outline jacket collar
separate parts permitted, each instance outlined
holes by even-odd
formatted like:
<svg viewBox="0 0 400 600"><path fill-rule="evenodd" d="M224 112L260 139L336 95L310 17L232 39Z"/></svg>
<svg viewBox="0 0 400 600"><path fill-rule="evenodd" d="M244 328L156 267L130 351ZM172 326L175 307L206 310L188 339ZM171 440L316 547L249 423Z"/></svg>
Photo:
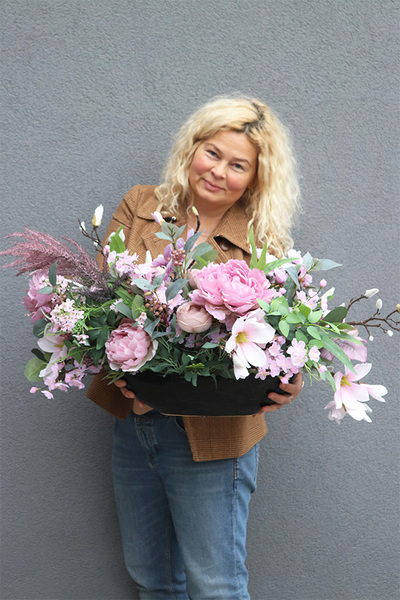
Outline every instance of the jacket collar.
<svg viewBox="0 0 400 600"><path fill-rule="evenodd" d="M246 253L250 253L250 248L248 238L248 218L242 205L235 203L224 215L220 222L211 235L213 239L220 237L225 239L235 246L239 247ZM152 213L156 211L159 203L156 197L153 196L147 199L145 203L140 204L137 210L137 216L146 220L153 221ZM185 223L185 217L181 216L176 218L176 225L181 226Z"/></svg>

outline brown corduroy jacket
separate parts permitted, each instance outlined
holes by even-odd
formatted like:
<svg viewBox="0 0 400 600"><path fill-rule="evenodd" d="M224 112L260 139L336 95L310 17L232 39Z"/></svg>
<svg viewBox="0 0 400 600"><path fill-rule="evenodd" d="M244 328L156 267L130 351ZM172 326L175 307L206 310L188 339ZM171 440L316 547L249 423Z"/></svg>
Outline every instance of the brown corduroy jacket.
<svg viewBox="0 0 400 600"><path fill-rule="evenodd" d="M264 415L260 413L256 415L233 417L210 417L190 416L184 417L184 423L194 460L199 461L215 460L242 456L256 443L264 437L267 432ZM155 186L147 186L137 185L128 192L114 214L105 236L105 240L122 225L125 235L125 244L128 249L138 253L140 262L145 260L146 251L150 251L153 258L164 251L167 242L154 235L160 229L151 215L157 208L158 202L154 194ZM248 219L240 205L235 203L225 214L218 226L206 241L218 251L217 262L225 262L231 258L249 261L250 256L247 231ZM116 417L122 420L126 418L132 409L132 400L125 398L116 386L106 384L101 373L95 376L87 394L89 398ZM181 226L186 223L183 217L176 220L176 225Z"/></svg>

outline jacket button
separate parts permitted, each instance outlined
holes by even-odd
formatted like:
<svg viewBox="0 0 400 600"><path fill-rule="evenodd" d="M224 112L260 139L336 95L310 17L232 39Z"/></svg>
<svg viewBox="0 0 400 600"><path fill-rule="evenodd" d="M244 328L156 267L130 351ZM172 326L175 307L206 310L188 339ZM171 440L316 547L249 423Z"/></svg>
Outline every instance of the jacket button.
<svg viewBox="0 0 400 600"><path fill-rule="evenodd" d="M224 251L228 251L229 249L229 245L226 241L222 240L219 244L221 249Z"/></svg>

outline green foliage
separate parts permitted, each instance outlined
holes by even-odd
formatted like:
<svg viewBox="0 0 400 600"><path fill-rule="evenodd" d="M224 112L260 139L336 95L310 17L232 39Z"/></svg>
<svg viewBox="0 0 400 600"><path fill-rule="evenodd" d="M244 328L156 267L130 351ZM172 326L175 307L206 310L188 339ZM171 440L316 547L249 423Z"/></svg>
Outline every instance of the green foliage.
<svg viewBox="0 0 400 600"><path fill-rule="evenodd" d="M25 376L29 381L34 382L38 382L43 380L39 375L40 371L41 371L47 366L47 362L37 357L33 357L35 358L30 359L27 364L24 372Z"/></svg>

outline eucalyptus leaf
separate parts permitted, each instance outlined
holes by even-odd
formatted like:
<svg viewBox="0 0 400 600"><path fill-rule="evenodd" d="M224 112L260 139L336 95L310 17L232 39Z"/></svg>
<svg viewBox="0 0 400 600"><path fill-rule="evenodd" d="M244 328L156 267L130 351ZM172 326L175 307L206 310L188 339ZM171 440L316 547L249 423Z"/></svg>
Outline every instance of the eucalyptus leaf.
<svg viewBox="0 0 400 600"><path fill-rule="evenodd" d="M132 313L131 309L123 302L121 301L116 304L116 308L120 314L124 315L125 317L130 318L132 317Z"/></svg>
<svg viewBox="0 0 400 600"><path fill-rule="evenodd" d="M330 270L330 269L342 266L342 265L333 261L329 259L319 259L319 261L321 264L321 270Z"/></svg>
<svg viewBox="0 0 400 600"><path fill-rule="evenodd" d="M133 283L140 289L144 291L153 291L154 287L147 279L142 278L133 280Z"/></svg>
<svg viewBox="0 0 400 600"><path fill-rule="evenodd" d="M168 234L166 234L162 232L156 232L155 235L156 236L160 239L163 239L172 242L173 240L173 238Z"/></svg>
<svg viewBox="0 0 400 600"><path fill-rule="evenodd" d="M38 292L38 293L43 294L52 294L54 290L54 288L49 286L45 286L45 287L39 289Z"/></svg>
<svg viewBox="0 0 400 600"><path fill-rule="evenodd" d="M43 380L39 375L40 371L44 369L47 365L47 363L43 361L36 357L29 360L25 368L24 374L27 379L32 382L37 382Z"/></svg>
<svg viewBox="0 0 400 600"><path fill-rule="evenodd" d="M174 298L182 289L186 283L186 279L178 278L173 284L168 287L167 287L165 295L166 297L167 302Z"/></svg>
<svg viewBox="0 0 400 600"><path fill-rule="evenodd" d="M36 337L41 338L44 334L45 329L48 323L45 319L41 319L37 321L36 321L33 326L33 333Z"/></svg>
<svg viewBox="0 0 400 600"><path fill-rule="evenodd" d="M56 274L57 265L57 261L55 261L51 266L49 270L49 281L50 283L53 287L56 286L57 281Z"/></svg>

